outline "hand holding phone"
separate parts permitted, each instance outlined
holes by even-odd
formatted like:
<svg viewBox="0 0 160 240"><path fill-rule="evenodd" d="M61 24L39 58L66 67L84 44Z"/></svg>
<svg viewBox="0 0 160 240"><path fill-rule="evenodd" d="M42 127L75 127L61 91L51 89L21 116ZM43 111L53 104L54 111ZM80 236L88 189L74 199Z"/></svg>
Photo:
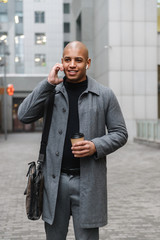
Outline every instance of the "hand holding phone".
<svg viewBox="0 0 160 240"><path fill-rule="evenodd" d="M54 85L57 85L63 81L63 78L59 78L58 76L58 72L60 71L64 71L63 64L59 63L56 63L52 68L48 76L48 82Z"/></svg>

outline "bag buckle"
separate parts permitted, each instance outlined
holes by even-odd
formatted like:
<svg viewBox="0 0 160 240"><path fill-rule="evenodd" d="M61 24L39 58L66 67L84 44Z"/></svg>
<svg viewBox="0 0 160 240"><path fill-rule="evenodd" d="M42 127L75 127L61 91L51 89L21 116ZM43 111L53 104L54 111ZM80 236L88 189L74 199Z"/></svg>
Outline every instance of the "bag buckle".
<svg viewBox="0 0 160 240"><path fill-rule="evenodd" d="M27 164L30 165L26 175L27 178L29 174L32 167L36 165L34 161Z"/></svg>

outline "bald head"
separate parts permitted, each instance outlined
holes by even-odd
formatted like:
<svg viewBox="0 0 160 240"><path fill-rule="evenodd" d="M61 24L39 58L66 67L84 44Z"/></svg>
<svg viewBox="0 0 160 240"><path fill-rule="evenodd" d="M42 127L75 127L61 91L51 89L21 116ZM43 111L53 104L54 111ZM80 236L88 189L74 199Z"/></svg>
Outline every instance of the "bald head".
<svg viewBox="0 0 160 240"><path fill-rule="evenodd" d="M77 41L73 41L73 42L68 43L64 49L63 56L63 57L61 60L61 61L63 65L65 76L68 82L76 83L87 80L86 79L86 70L89 69L91 63L91 59L88 56L88 50L85 45L81 42Z"/></svg>
<svg viewBox="0 0 160 240"><path fill-rule="evenodd" d="M78 49L82 51L84 55L86 60L88 59L88 49L87 48L82 42L78 41L73 41L69 43L68 43L64 49L63 54L64 57L66 50L70 49L74 49L72 50L77 49Z"/></svg>

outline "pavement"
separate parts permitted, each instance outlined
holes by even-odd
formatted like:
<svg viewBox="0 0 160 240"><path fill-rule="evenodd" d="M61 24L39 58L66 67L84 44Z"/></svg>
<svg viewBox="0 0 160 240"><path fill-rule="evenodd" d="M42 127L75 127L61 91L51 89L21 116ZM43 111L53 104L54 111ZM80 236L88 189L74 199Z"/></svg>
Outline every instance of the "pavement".
<svg viewBox="0 0 160 240"><path fill-rule="evenodd" d="M109 221L108 225L100 229L100 240L160 240L160 150L152 147L141 145L137 143L127 143L124 147L108 156L108 206L109 214L108 212ZM34 160L37 160L41 135L40 133L19 133L15 134L8 134L8 138L6 142L3 135L0 135L0 240L45 240L44 225L42 220L36 221L31 221L27 219L25 211L25 198L23 194L26 184L27 179L25 177L28 168L27 163ZM74 235L72 221L70 221L69 230L67 240L75 240Z"/></svg>

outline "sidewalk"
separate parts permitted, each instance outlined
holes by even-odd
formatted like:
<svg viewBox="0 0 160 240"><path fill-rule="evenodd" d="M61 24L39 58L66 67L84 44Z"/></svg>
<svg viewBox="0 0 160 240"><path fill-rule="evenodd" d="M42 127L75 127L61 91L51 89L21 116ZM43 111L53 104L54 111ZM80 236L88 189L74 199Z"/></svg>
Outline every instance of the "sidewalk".
<svg viewBox="0 0 160 240"><path fill-rule="evenodd" d="M109 224L100 229L100 240L160 240L160 150L132 143L120 149L108 157L108 194ZM21 133L17 134L9 134L6 142L2 134L0 137L0 188L1 192L0 197L0 240L44 240L45 236L44 232L43 221L31 221L27 219L25 212L25 198L23 194L26 183L25 175L27 170L27 163L36 160L38 155L40 138L40 133ZM75 240L71 222L67 240Z"/></svg>

